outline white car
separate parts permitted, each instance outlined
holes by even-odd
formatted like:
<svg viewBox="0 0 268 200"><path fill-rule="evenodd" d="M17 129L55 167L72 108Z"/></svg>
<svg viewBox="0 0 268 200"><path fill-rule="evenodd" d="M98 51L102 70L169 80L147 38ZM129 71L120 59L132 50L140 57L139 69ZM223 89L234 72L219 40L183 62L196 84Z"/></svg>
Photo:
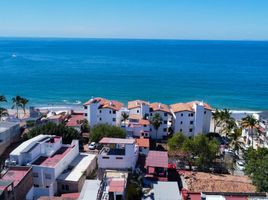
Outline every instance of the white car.
<svg viewBox="0 0 268 200"><path fill-rule="evenodd" d="M96 143L95 142L91 142L88 147L89 147L90 150L94 150L96 147Z"/></svg>
<svg viewBox="0 0 268 200"><path fill-rule="evenodd" d="M237 162L236 160L236 165L237 169L242 171L243 170L245 169L245 164L243 160L238 160Z"/></svg>

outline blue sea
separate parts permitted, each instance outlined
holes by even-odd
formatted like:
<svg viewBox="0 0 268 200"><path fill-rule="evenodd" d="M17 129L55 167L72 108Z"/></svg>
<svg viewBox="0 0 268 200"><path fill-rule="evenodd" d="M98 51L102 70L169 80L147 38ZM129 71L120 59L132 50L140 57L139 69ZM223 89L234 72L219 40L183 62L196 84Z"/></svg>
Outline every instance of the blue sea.
<svg viewBox="0 0 268 200"><path fill-rule="evenodd" d="M27 97L32 105L78 104L94 97L100 96L121 101L125 103L129 100L142 99L152 102L161 102L169 104L194 100L199 100L207 102L216 108L226 108L238 110L268 110L268 42L254 41L199 41L177 40L145 40L111 39L58 39L36 38L0 38L0 93L6 96L9 100L16 95Z"/></svg>

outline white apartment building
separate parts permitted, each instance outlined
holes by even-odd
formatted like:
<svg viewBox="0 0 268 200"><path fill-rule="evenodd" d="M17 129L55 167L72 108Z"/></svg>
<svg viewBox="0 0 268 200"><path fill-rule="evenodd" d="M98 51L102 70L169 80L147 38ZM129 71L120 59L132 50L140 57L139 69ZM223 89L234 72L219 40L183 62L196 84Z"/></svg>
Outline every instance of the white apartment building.
<svg viewBox="0 0 268 200"><path fill-rule="evenodd" d="M10 159L9 164L11 165L24 166L22 165L32 166L33 182L34 185L27 195L27 199L36 199L41 196L53 196L57 191L57 184L56 180L57 178L79 154L79 145L78 140L73 140L72 144L62 144L62 138L57 136L49 135L39 135L23 143L18 147L10 153Z"/></svg>
<svg viewBox="0 0 268 200"><path fill-rule="evenodd" d="M160 126L157 131L151 124L151 130L150 137L153 139L166 139L168 135L169 128L171 127L172 123L172 115L169 106L161 103L151 103L150 106L150 114L149 118L153 118L153 116L157 113L161 116L162 120L162 122L161 126Z"/></svg>
<svg viewBox="0 0 268 200"><path fill-rule="evenodd" d="M129 115L128 123L126 123L124 127L125 127L127 135L127 137L150 137L150 123L148 119L142 119L140 115L134 114L130 114L132 115Z"/></svg>
<svg viewBox="0 0 268 200"><path fill-rule="evenodd" d="M194 102L182 103L178 103L170 105L171 111L173 115L173 129L174 133L178 132L182 132L183 133L187 136L194 136L201 133L208 133L210 130L210 126L212 114L212 108L207 104L202 102L196 101L192 101Z"/></svg>
<svg viewBox="0 0 268 200"><path fill-rule="evenodd" d="M141 100L133 100L135 101L130 101L128 102L128 106L129 114L132 115L139 115L141 119L148 119L150 112L150 107L149 102L148 102Z"/></svg>
<svg viewBox="0 0 268 200"><path fill-rule="evenodd" d="M104 145L103 149L100 152L98 156L98 167L102 169L130 169L134 170L135 168L138 157L139 150L138 147L135 142L135 139L130 139L112 138L104 137L99 143Z"/></svg>
<svg viewBox="0 0 268 200"><path fill-rule="evenodd" d="M92 98L84 104L85 116L89 123L91 127L97 124L104 124L106 123L110 125L115 125L119 126L121 123L121 119L122 119L121 115L124 110L123 105L123 104L117 101L104 99L105 98Z"/></svg>

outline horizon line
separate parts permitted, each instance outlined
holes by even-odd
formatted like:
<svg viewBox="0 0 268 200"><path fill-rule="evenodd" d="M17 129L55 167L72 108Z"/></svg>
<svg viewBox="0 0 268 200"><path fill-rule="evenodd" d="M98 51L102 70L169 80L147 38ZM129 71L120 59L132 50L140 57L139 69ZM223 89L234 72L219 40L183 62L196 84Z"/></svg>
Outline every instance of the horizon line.
<svg viewBox="0 0 268 200"><path fill-rule="evenodd" d="M26 36L0 36L0 39L44 39L64 39L83 40L156 40L183 41L235 41L254 42L268 42L268 39L207 39L203 38L205 39L183 38L150 38L128 37L121 37L123 38L117 37L84 37L74 36L76 37L70 36Z"/></svg>

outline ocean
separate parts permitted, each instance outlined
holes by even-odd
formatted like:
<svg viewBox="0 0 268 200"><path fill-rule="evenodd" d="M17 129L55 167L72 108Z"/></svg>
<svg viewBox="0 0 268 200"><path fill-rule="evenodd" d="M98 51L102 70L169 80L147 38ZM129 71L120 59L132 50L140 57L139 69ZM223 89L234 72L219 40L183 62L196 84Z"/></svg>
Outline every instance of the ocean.
<svg viewBox="0 0 268 200"><path fill-rule="evenodd" d="M6 95L10 104L13 96L20 95L29 99L31 105L55 105L80 104L91 98L99 96L120 101L125 103L129 100L141 99L153 102L160 102L168 104L197 100L206 102L215 108L227 108L235 110L268 110L268 42L256 41L201 41L179 40L142 40L120 39L70 39L26 38L0 38L0 94Z"/></svg>

